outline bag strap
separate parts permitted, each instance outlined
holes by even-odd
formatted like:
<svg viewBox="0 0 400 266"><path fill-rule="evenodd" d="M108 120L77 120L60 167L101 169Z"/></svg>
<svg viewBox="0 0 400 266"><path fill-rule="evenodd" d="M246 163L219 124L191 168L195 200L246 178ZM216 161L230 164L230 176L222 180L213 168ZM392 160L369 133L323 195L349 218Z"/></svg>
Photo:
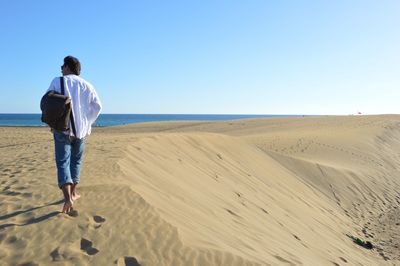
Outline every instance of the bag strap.
<svg viewBox="0 0 400 266"><path fill-rule="evenodd" d="M65 94L64 89L64 80L62 75L60 78L61 90L61 94L64 95Z"/></svg>
<svg viewBox="0 0 400 266"><path fill-rule="evenodd" d="M76 134L76 130L74 122L72 106L71 105L71 110L70 119L72 130L75 137L77 136ZM64 95L65 95L64 84L64 79L62 75L60 78L61 90L61 94Z"/></svg>

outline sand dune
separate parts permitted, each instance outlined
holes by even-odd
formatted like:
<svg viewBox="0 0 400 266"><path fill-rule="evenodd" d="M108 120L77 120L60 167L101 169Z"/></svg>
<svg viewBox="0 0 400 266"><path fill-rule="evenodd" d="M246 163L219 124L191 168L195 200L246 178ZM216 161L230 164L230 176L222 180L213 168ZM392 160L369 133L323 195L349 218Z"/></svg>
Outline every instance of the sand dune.
<svg viewBox="0 0 400 266"><path fill-rule="evenodd" d="M61 194L56 184L51 134L44 128L0 128L0 265L268 265L400 265L400 132L400 116L350 116L258 119L215 122L178 122L146 123L120 127L96 128L88 140L80 188L81 198L74 204L77 211L73 216L61 214ZM371 251L355 244L346 234L353 235L372 242L376 247Z"/></svg>

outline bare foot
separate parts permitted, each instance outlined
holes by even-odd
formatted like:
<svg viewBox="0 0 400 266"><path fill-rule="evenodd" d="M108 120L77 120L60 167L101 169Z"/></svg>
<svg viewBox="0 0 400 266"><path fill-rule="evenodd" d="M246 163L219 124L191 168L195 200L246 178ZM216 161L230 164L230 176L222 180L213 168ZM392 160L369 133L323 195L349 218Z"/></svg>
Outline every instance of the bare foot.
<svg viewBox="0 0 400 266"><path fill-rule="evenodd" d="M81 196L81 195L77 193L73 193L71 196L73 202L74 201L80 198Z"/></svg>
<svg viewBox="0 0 400 266"><path fill-rule="evenodd" d="M71 185L71 198L73 201L79 199L81 196L77 193L76 188L78 184L76 183L75 183Z"/></svg>
<svg viewBox="0 0 400 266"><path fill-rule="evenodd" d="M72 200L69 200L65 201L62 211L62 213L66 213L66 214L70 213L73 209L73 202Z"/></svg>

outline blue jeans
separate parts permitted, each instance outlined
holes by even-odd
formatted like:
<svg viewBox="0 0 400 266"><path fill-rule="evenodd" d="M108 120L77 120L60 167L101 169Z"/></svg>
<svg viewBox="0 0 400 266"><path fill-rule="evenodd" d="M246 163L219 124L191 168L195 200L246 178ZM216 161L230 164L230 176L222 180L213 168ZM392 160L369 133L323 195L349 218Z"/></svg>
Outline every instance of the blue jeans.
<svg viewBox="0 0 400 266"><path fill-rule="evenodd" d="M71 184L75 184L79 183L80 179L80 171L81 165L84 149L85 143L85 139L79 139L66 135L61 132L54 130L53 135L54 135L55 151L55 155L57 168L58 184L60 188L65 184L69 183Z"/></svg>

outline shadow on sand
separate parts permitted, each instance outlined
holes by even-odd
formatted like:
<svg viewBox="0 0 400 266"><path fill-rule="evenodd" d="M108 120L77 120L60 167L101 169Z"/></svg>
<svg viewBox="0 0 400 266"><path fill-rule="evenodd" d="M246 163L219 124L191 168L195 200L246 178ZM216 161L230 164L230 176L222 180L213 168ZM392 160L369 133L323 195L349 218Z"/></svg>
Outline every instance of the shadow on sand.
<svg viewBox="0 0 400 266"><path fill-rule="evenodd" d="M55 216L59 214L61 212L55 211L36 218L32 218L27 221L23 224L17 224L11 223L1 224L0 226L0 230L13 226L23 226L27 225L34 224L41 222ZM0 217L0 221L8 219L16 216L22 214L46 207L54 205L62 204L65 200L60 200L51 203L36 207L35 207L29 209L18 211L8 214L1 216Z"/></svg>

